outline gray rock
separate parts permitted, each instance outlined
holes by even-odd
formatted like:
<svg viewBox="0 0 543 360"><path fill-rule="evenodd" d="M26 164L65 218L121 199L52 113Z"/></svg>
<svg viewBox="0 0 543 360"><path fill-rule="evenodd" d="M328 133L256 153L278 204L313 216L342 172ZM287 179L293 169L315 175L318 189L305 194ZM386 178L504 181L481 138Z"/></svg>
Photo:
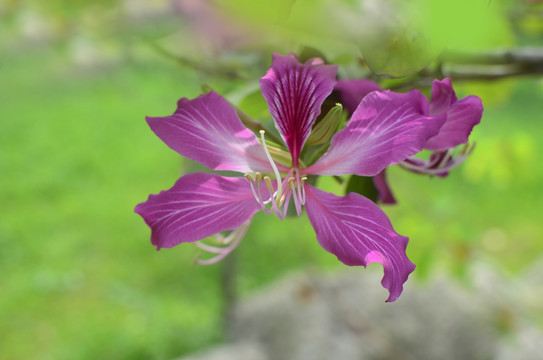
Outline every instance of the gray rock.
<svg viewBox="0 0 543 360"><path fill-rule="evenodd" d="M543 359L543 333L531 320L541 308L543 261L528 270L524 277L510 278L483 263L475 263L468 271L470 282L462 285L445 276L436 276L423 283L409 279L400 298L394 303L384 303L388 294L380 285L383 270L377 265L364 271L354 268L332 276L309 272L294 274L241 300L233 313L230 336L235 344L219 346L209 352L185 360L362 360L458 360L502 360L509 359L528 360Z"/></svg>
<svg viewBox="0 0 543 360"><path fill-rule="evenodd" d="M267 360L269 359L261 346L257 343L241 342L237 343L221 345L183 358L178 360Z"/></svg>
<svg viewBox="0 0 543 360"><path fill-rule="evenodd" d="M489 309L460 288L439 280L418 289L406 290L400 299L394 303L384 303L387 294L382 291L375 291L380 281L379 275L348 271L341 276L325 277L318 275L299 275L288 281L279 283L247 299L240 304L235 317L234 338L263 343L271 360L280 359L304 360L309 359L320 360L337 358L342 360L381 359L493 359L495 343L493 329L488 325Z"/></svg>

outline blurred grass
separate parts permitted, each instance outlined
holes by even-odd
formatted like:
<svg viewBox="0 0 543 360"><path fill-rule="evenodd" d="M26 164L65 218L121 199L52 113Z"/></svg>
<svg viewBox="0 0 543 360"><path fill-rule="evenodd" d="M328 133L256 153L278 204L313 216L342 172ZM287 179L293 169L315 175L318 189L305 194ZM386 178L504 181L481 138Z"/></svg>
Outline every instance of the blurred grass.
<svg viewBox="0 0 543 360"><path fill-rule="evenodd" d="M180 175L181 159L156 138L145 123L144 115L170 115L180 96L195 97L199 91L199 81L193 71L176 67L159 59L103 70L75 71L56 51L41 49L3 57L0 71L2 115L0 134L0 201L5 208L0 219L0 263L2 295L0 299L0 346L3 358L23 359L96 358L171 358L221 339L221 298L217 282L220 265L209 267L194 267L191 263L197 251L189 244L157 253L149 242L149 230L132 208L153 193L170 187ZM300 220L289 223L280 236L276 232L278 219L264 222L259 218L245 244L249 264L239 266L244 275L240 281L244 289L252 289L305 261L309 262L322 254L316 245L312 250L304 249L304 243L287 242L288 234L300 234Z"/></svg>
<svg viewBox="0 0 543 360"><path fill-rule="evenodd" d="M151 135L144 120L144 114L166 114L173 109L178 94L193 96L197 89L194 75L189 71L175 71L163 64L135 64L114 70L74 73L60 67L55 53L41 51L3 59L2 78L1 185L1 202L5 208L0 227L0 265L2 271L0 309L3 357L17 358L167 358L194 348L220 337L214 314L220 306L215 283L217 268L195 268L190 265L193 254L179 251L157 253L149 244L147 230L132 210L136 203L145 200L148 192L168 187L179 174L179 159Z"/></svg>
<svg viewBox="0 0 543 360"><path fill-rule="evenodd" d="M180 174L181 159L152 134L144 120L144 115L170 115L179 96L195 97L199 92L198 77L190 70L177 67L156 57L102 70L75 71L53 50L44 48L3 56L0 71L0 203L4 206L0 224L0 289L0 345L3 357L10 359L34 358L47 359L69 358L168 359L221 339L221 302L218 280L221 265L200 268L190 265L197 251L189 244L156 252L149 242L149 231L132 208L151 194L170 187ZM528 79L515 86L508 101L487 106L483 121L474 134L479 146L463 166L445 179L429 179L394 168L390 173L391 183L401 205L385 208L397 231L412 238L407 251L418 267L415 278L441 267L460 274L467 263L475 258L485 258L515 272L540 256L543 246L540 220L543 204L540 193L543 176L540 111L541 85ZM341 268L336 259L321 249L305 216L282 222L273 217L257 214L249 233L238 250L241 291L245 294L297 267Z"/></svg>

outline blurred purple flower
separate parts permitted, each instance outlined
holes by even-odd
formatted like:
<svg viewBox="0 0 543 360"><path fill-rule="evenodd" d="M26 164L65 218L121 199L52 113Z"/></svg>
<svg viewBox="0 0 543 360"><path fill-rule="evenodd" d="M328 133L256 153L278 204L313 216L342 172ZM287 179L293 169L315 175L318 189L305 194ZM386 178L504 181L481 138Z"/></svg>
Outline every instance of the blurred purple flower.
<svg viewBox="0 0 543 360"><path fill-rule="evenodd" d="M404 94L387 91L374 92L364 98L345 127L333 136L327 152L315 162L307 167L300 159L301 150L309 136L324 100L334 88L337 66L323 65L320 59L313 59L301 65L293 54L285 56L274 54L271 68L260 81L262 92L276 126L292 158L288 165L277 164L270 154L263 130L260 135L261 141L243 125L234 108L218 94L211 92L193 100L181 99L174 114L166 117L148 117L147 121L152 130L173 150L214 170L227 170L245 173L245 177L228 177L207 173L194 173L182 176L171 189L152 196L134 209L152 229L151 240L157 249L200 240L226 230L233 230L227 251L205 245L206 250L217 253L220 260L241 240L253 215L259 210L285 218L289 202L293 200L297 214L301 216L303 205L321 246L347 265L366 265L373 262L381 263L384 269L383 286L389 290L388 302L396 300L402 291L404 283L415 267L405 254L408 238L396 233L385 213L369 199L353 192L343 197L320 190L306 182L306 175L338 175L351 174L375 176L386 168L420 151L427 140L436 135L444 122L444 116L429 116L428 101L417 89Z"/></svg>
<svg viewBox="0 0 543 360"><path fill-rule="evenodd" d="M454 91L450 78L446 78L441 81L433 80L432 89L428 115L432 116L445 115L447 119L437 134L429 139L424 145L424 149L433 151L428 160L424 160L411 156L398 163L404 168L413 172L438 176L442 177L447 176L449 171L463 162L473 149L468 143L468 139L473 127L480 122L483 110L481 99L477 96L471 95L458 100ZM340 94L346 108L350 111L355 111L355 104L373 91L380 89L377 83L365 79L353 79L349 80L339 80L335 88ZM386 179L386 169L385 169L374 177L374 183L379 193L379 200L385 204L395 204L396 202ZM454 148L464 143L464 145L455 155Z"/></svg>
<svg viewBox="0 0 543 360"><path fill-rule="evenodd" d="M172 0L174 7L188 24L190 34L198 40L195 43L199 50L214 53L236 49L255 42L255 36L245 28L228 17L213 0Z"/></svg>

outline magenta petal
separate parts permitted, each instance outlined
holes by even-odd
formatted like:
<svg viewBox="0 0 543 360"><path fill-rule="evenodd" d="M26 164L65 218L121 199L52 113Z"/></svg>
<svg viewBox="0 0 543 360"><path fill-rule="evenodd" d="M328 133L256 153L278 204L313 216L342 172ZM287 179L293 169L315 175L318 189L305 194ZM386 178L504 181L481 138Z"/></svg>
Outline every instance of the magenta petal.
<svg viewBox="0 0 543 360"><path fill-rule="evenodd" d="M306 209L309 219L315 230L318 242L327 251L337 256L340 261L351 266L361 265L365 267L370 263L375 262L382 263L384 270L384 276L382 280L382 286L389 290L388 302L395 301L400 295L403 289L403 284L416 266L406 257L406 249L408 238L400 235L395 232L386 214L376 205L371 201L356 193L350 193L342 198L306 184Z"/></svg>
<svg viewBox="0 0 543 360"><path fill-rule="evenodd" d="M163 191L156 195L150 195L147 201L139 204L135 207L135 212L141 215L152 231L151 242L159 249L164 247L169 248L181 243L197 241L220 232L237 228L254 215L260 209L253 196L247 178L230 178L208 173L191 173L180 178L171 189Z"/></svg>
<svg viewBox="0 0 543 360"><path fill-rule="evenodd" d="M429 109L431 115L435 115L443 113L447 111L449 107L457 101L456 95L452 87L452 83L450 78L446 78L441 81L435 79L432 84L431 99Z"/></svg>
<svg viewBox="0 0 543 360"><path fill-rule="evenodd" d="M271 67L266 74L260 81L262 93L267 102L269 111L273 117L276 125L291 153L294 167L298 167L298 160L302 147L309 135L316 118L320 114L322 102L331 92L334 86L337 66L324 65L317 61L311 61L301 64L293 54L284 56L274 53Z"/></svg>
<svg viewBox="0 0 543 360"><path fill-rule="evenodd" d="M355 111L357 107L363 98L371 92L381 90L380 86L376 83L372 81L365 79L348 79L344 80L338 80L335 86L335 90L339 92L344 106L351 114Z"/></svg>
<svg viewBox="0 0 543 360"><path fill-rule="evenodd" d="M437 134L444 121L444 114L436 117L427 116L428 110L428 100L417 89L404 94L387 91L375 91L369 94L363 99L345 128L334 135L329 149L316 163L302 171L306 174L335 175L352 174L364 176L375 176L388 166L399 162L421 151L428 138Z"/></svg>
<svg viewBox="0 0 543 360"><path fill-rule="evenodd" d="M391 190L386 177L386 168L379 173L373 177L373 182L378 191L378 200L383 204L392 205L397 203L397 202Z"/></svg>
<svg viewBox="0 0 543 360"><path fill-rule="evenodd" d="M181 155L203 164L211 169L220 170L228 170L244 172L272 172L271 167L255 134L244 126L231 105L223 98L214 92L210 92L193 100L183 99L179 100L177 110L173 115L164 117L147 117L147 122L156 135L170 147Z"/></svg>
<svg viewBox="0 0 543 360"><path fill-rule="evenodd" d="M457 100L455 93L452 87L451 80L447 78L442 81L434 81L432 89L432 95L430 105L430 115L446 114L446 121L437 135L429 139L424 147L430 150L440 151L455 147L468 141L468 138L474 126L480 122L483 111L483 107L481 99L476 96L470 96Z"/></svg>

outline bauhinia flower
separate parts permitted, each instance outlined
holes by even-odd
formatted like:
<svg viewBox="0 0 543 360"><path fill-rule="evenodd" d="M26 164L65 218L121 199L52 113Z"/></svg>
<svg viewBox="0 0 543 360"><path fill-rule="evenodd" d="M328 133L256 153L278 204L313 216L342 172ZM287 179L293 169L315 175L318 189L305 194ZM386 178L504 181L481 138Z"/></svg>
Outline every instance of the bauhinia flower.
<svg viewBox="0 0 543 360"><path fill-rule="evenodd" d="M390 292L387 301L395 301L402 292L403 284L415 267L406 254L408 238L395 232L386 214L370 200L354 192L342 197L320 190L306 181L308 175L336 175L353 174L375 176L388 166L399 162L419 152L428 140L437 134L444 121L444 116L430 116L427 99L417 89L404 94L387 91L373 92L364 98L345 127L332 136L328 150L318 159L306 164L301 154L314 126L324 100L334 88L337 67L323 64L318 58L301 64L293 54L285 56L274 54L271 68L260 81L262 92L285 146L268 144L263 130L258 136L243 125L234 108L221 95L211 92L192 100L180 99L174 115L164 117L148 117L147 121L152 130L173 150L214 170L238 171L242 176L230 177L209 173L193 173L182 176L171 189L149 196L148 200L136 206L135 210L151 228L151 241L158 249L201 240L227 230L233 230L224 243L230 243L228 251L240 241L253 215L260 210L267 214L274 213L281 219L285 219L289 203L300 216L304 207L321 246L345 264L366 266L372 262L382 263L384 270L382 285ZM227 253L203 243L202 247L223 257Z"/></svg>
<svg viewBox="0 0 543 360"><path fill-rule="evenodd" d="M458 100L454 91L450 78L446 78L441 81L435 80L432 85L431 98L428 111L428 115L432 116L445 115L446 119L438 134L430 138L424 145L424 149L433 151L427 160L411 156L399 162L400 166L412 172L443 177L448 175L449 171L462 163L473 150L474 146L468 143L470 132L480 122L483 111L483 106L480 97L471 95ZM378 84L366 79L339 80L335 86L349 112L355 110L354 104L372 92L380 89ZM396 201L386 179L386 168L374 177L374 183L379 193L379 200L385 204L394 204ZM456 153L455 147L463 145Z"/></svg>

